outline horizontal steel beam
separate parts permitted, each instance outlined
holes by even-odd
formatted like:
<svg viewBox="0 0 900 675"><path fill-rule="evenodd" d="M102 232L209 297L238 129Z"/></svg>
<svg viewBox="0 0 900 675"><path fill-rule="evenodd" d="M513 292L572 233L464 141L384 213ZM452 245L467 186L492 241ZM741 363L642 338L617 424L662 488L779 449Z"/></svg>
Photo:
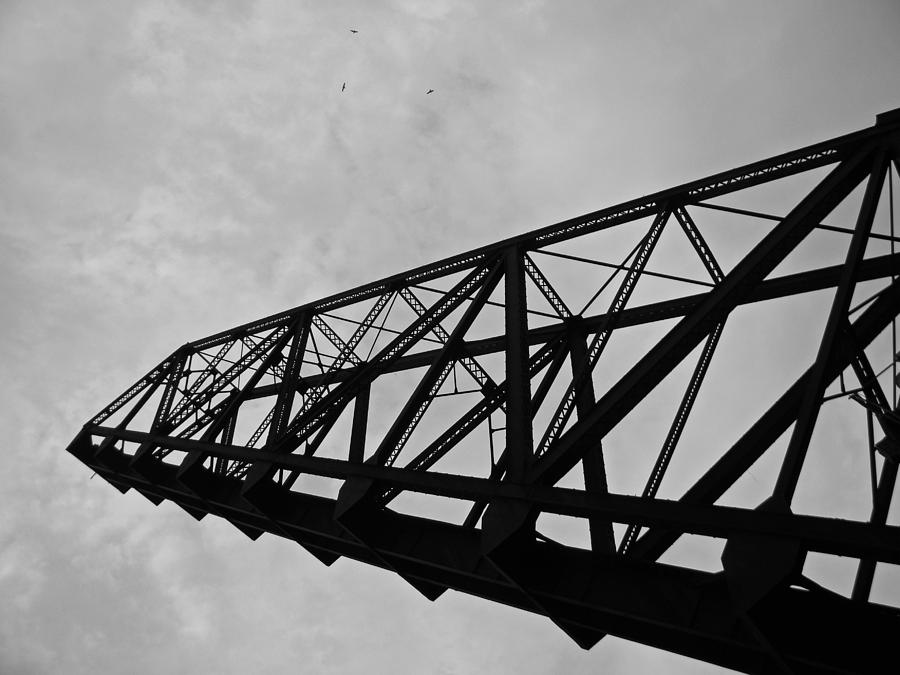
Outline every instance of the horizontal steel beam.
<svg viewBox="0 0 900 675"><path fill-rule="evenodd" d="M839 281L842 266L836 265L815 270L776 277L762 282L740 304L749 304L834 287ZM615 316L617 329L685 316L704 300L706 292L624 309ZM590 335L605 329L611 316L607 312L582 318L569 319L529 330L526 338L530 346L544 344L565 334L573 323L577 323L580 331ZM860 281L890 277L900 266L900 253L874 257L863 262L859 275ZM463 342L461 349L469 356L478 356L503 352L506 342L505 334ZM440 354L441 349L433 349L402 357L380 372L387 373L426 367ZM298 388L318 386L326 379L330 382L339 382L351 377L358 371L359 365L324 374L307 376L298 380ZM248 398L259 398L275 395L278 389L277 384L257 387Z"/></svg>
<svg viewBox="0 0 900 675"><path fill-rule="evenodd" d="M539 511L586 518L596 516L623 523L677 529L681 532L728 538L736 533L761 534L798 540L809 550L856 557L869 556L887 562L900 563L900 527L802 515L770 513L732 507L688 504L674 501L613 494L601 495L552 486L528 485L429 471L425 472L312 456L288 454L157 435L152 433L88 425L84 430L88 434L125 441L151 444L185 452L190 456L206 454L231 460L252 463L257 462L313 475L346 480L353 477L371 479L387 485L415 492L472 501L505 499L529 504Z"/></svg>
<svg viewBox="0 0 900 675"><path fill-rule="evenodd" d="M610 556L599 561L584 550L535 542L522 551L521 574L528 581L529 594L567 625L589 631L608 633L739 670L754 672L772 669L769 652L746 627L744 618L734 612L722 575ZM333 521L334 500L291 492L274 485L265 516L245 505L233 481L209 474L208 498L198 497L177 483L177 467L156 461L154 481L127 480L144 493L160 496L192 510L203 509L211 501L216 510L236 525L249 526L294 540L328 560L344 555L378 567L387 564L424 583L439 585L529 611L535 609L519 590L502 578L482 557L479 531L423 518L382 511L376 515L378 530L384 534L371 549L355 542ZM788 587L779 589L753 610L752 621L781 651L781 657L796 671L854 672L872 670L892 654L892 637L900 627L898 611L868 603L864 611L856 604L832 594ZM118 479L118 473L92 459L88 433L81 435L81 448L74 453L103 476ZM814 640L796 639L796 625L818 638ZM836 633L845 639L819 641Z"/></svg>

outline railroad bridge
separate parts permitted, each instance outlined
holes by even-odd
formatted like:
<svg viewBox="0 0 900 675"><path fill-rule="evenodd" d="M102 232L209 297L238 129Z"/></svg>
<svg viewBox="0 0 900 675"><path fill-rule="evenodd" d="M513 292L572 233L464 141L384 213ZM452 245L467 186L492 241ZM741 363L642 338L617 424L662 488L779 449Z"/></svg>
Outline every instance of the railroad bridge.
<svg viewBox="0 0 900 675"><path fill-rule="evenodd" d="M174 351L84 425L67 450L120 491L135 490L156 504L169 499L198 520L210 514L226 519L253 540L266 532L293 540L328 566L341 556L393 571L433 601L449 588L545 616L586 650L609 634L747 672L875 672L894 660L894 640L900 635L896 567L900 560L900 526L887 523L900 455L896 328L900 299L900 256L894 224L894 185L900 157L900 110L893 110L868 128L581 216L392 276L185 344ZM822 559L839 559L845 581L816 572ZM831 480L832 498L816 487ZM781 349L793 335L802 346Z"/></svg>

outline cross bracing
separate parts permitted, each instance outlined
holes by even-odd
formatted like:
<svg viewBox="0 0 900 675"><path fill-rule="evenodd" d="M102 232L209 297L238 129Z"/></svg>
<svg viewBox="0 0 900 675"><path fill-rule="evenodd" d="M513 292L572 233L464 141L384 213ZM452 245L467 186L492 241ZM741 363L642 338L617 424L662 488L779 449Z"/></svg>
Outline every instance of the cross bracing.
<svg viewBox="0 0 900 675"><path fill-rule="evenodd" d="M900 560L900 527L889 517L900 449L895 316L900 312L900 258L893 203L900 151L900 111L892 111L867 129L653 194L427 265L183 345L88 422L68 450L122 492L133 488L156 504L169 499L200 520L209 513L227 519L253 539L267 532L295 540L327 565L343 556L394 571L432 600L450 588L546 616L586 649L608 633L744 671L845 672L876 670L887 661L900 617L890 586ZM819 572L825 558L841 559L846 580ZM830 480L837 486L829 499L821 493Z"/></svg>

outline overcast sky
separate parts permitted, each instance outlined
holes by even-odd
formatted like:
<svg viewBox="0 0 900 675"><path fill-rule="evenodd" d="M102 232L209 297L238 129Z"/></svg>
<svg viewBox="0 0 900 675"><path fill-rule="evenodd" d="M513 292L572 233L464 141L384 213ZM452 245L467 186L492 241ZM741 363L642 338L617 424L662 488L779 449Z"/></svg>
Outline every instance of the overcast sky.
<svg viewBox="0 0 900 675"><path fill-rule="evenodd" d="M585 653L547 620L451 592L431 604L396 576L344 559L327 569L294 544L268 535L254 543L215 517L198 523L169 503L154 507L137 494L121 495L63 451L83 423L175 347L192 339L395 272L662 188L870 125L877 113L900 106L900 5L896 2L416 2L135 2L5 0L0 5L0 365L5 391L0 416L4 458L0 475L0 669L3 673L476 672L720 672L700 663L609 637Z"/></svg>

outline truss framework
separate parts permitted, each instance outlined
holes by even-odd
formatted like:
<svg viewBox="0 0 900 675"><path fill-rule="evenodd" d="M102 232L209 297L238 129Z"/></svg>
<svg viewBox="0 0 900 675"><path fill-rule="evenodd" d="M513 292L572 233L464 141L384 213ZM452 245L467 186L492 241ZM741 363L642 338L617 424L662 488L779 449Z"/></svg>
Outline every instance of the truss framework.
<svg viewBox="0 0 900 675"><path fill-rule="evenodd" d="M253 539L266 532L293 539L327 565L342 556L392 570L433 601L449 588L545 615L586 649L609 633L743 671L834 672L873 671L893 660L892 639L900 629L900 610L869 599L877 566L900 564L900 527L887 524L900 453L900 427L895 390L885 392L866 351L894 325L900 306L900 253L895 252L892 175L900 157L900 110L883 114L867 129L660 192L427 265L186 344L170 355L86 424L67 449L123 493L133 488L156 504L169 499L199 520L209 513L225 518ZM677 500L657 495L735 309L820 290L831 292L831 303L809 367L731 444ZM867 411L868 433L859 456L872 468L872 512L868 522L794 513L791 505L823 403L836 397L852 398ZM611 491L605 438L683 362L694 363L640 497ZM723 266L700 230L710 210L772 221L773 227L732 266ZM822 168L828 173L781 218L709 201ZM777 478L756 509L716 503L788 431L789 439ZM623 374L607 382L597 375L612 340L634 326L660 325L662 337ZM779 275L776 269L814 230L844 233L843 263ZM718 573L658 561L685 533L726 540ZM803 573L810 551L859 560L851 597L825 589ZM663 233L679 227L708 280L661 272L650 265ZM630 253L619 264L583 258L560 246L625 228L641 230ZM582 273L580 287L599 288L583 307L550 279L551 260L606 267L606 280ZM586 522L590 537L581 546L552 541L537 525L542 514L555 514ZM407 512L394 505L408 495L446 498L465 505L465 518ZM704 291L630 305L640 281L651 278ZM855 190L863 192L851 228L822 224ZM873 223L889 192L891 232L874 232ZM449 398L466 403L453 414L428 412ZM326 496L307 486L312 476L330 483L334 493ZM889 242L890 253L866 256L867 243ZM869 281L878 289L858 306L858 286ZM398 402L396 386L380 387L400 375L407 393ZM475 452L480 464L461 462L453 457ZM859 384L846 390L845 373ZM838 380L842 390L826 394Z"/></svg>

